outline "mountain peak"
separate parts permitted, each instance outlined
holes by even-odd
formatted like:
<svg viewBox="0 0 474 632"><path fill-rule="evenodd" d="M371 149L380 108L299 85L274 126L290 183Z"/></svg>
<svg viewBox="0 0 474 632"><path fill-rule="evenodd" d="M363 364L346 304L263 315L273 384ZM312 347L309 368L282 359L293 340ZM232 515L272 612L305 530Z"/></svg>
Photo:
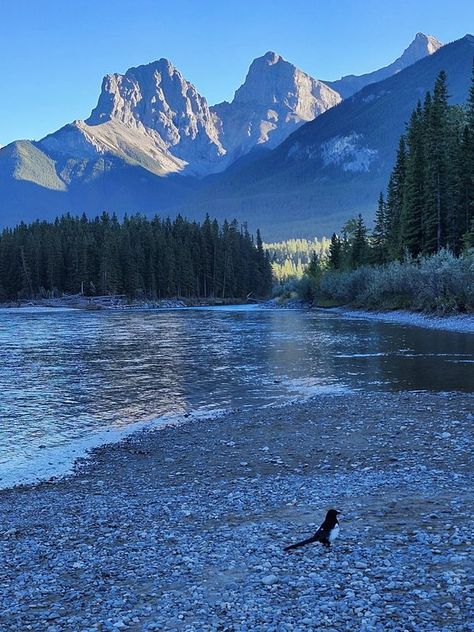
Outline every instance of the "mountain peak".
<svg viewBox="0 0 474 632"><path fill-rule="evenodd" d="M255 58L251 64L244 82L237 90L234 97L234 102L252 102L256 101L261 104L271 104L287 98L290 91L293 95L303 82L310 91L312 85L321 83L319 82L273 51L267 51L263 56Z"/></svg>
<svg viewBox="0 0 474 632"><path fill-rule="evenodd" d="M261 58L257 58L253 61L256 62L262 60L266 62L269 65L273 65L281 61L284 61L282 57L278 54L272 51L267 51Z"/></svg>
<svg viewBox="0 0 474 632"><path fill-rule="evenodd" d="M358 76L354 75L350 75L343 77L339 80L325 83L338 92L344 98L348 98L360 90L367 85L383 80L397 73L425 57L434 53L444 45L435 37L418 32L410 44L405 50L400 57L390 64L376 71Z"/></svg>
<svg viewBox="0 0 474 632"><path fill-rule="evenodd" d="M414 39L400 57L394 63L399 63L405 66L410 65L414 63L427 55L431 55L441 48L443 45L436 37L419 32L418 32Z"/></svg>
<svg viewBox="0 0 474 632"><path fill-rule="evenodd" d="M127 76L139 73L145 73L149 71L160 70L165 70L175 72L179 72L170 60L166 58L158 58L160 59L151 62L147 64L142 64L138 66L129 68L124 75L128 75Z"/></svg>
<svg viewBox="0 0 474 632"><path fill-rule="evenodd" d="M257 146L275 147L299 126L339 103L341 99L339 94L321 82L315 79L273 51L267 51L263 56L253 59L244 82L237 90L231 103L224 102L213 107L213 111L221 121L223 142L232 158L248 152Z"/></svg>

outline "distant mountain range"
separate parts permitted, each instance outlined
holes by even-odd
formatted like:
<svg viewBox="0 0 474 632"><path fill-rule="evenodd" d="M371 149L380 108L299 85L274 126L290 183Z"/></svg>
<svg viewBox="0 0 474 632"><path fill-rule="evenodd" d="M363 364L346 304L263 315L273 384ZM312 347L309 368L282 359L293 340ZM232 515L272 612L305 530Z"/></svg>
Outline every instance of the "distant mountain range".
<svg viewBox="0 0 474 632"><path fill-rule="evenodd" d="M219 176L209 176L187 201L186 206L199 216L206 212L218 217L231 216L241 220L251 219L251 226L261 226L266 239L273 240L298 236L327 235L340 228L345 220L361 211L368 220L373 216L379 192L385 190L394 161L399 139L419 99L423 100L427 91L432 90L437 76L442 69L447 73L450 102L460 104L466 101L471 83L474 53L474 36L468 35L380 82L369 85L312 121L302 126L271 152L247 157L244 163L237 163Z"/></svg>
<svg viewBox="0 0 474 632"><path fill-rule="evenodd" d="M453 102L461 102L466 98L474 50L474 38L469 36L443 47L434 37L419 34L395 63L367 75L345 77L332 83L314 79L272 51L253 61L243 84L236 92L233 101L211 106L167 59L104 77L98 103L86 121L75 121L39 141L16 141L0 149L0 215L2 225L37 218L50 218L62 212L159 212L163 214L182 212L189 217L201 217L206 212L222 217L235 217L254 228L260 225L267 239L327 232L338 227L342 219L360 210L372 212L378 190L384 186L394 158L394 148L415 103L431 87L440 68L447 71Z"/></svg>

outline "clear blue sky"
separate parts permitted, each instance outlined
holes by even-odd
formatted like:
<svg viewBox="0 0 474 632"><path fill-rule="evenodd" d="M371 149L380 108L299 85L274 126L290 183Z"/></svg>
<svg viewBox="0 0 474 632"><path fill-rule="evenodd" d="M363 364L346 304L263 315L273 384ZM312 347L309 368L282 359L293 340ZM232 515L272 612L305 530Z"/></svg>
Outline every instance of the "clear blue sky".
<svg viewBox="0 0 474 632"><path fill-rule="evenodd" d="M444 43L474 31L474 2L470 0L451 0L447 3L436 0L83 0L0 0L0 146L20 137L37 139L76 118L86 118L96 103L103 75L112 72L123 72L129 67L164 57L169 58L212 104L232 97L234 90L242 83L251 60L269 50L274 50L316 78L335 79L344 74L367 72L387 64L398 56L418 31L434 35Z"/></svg>

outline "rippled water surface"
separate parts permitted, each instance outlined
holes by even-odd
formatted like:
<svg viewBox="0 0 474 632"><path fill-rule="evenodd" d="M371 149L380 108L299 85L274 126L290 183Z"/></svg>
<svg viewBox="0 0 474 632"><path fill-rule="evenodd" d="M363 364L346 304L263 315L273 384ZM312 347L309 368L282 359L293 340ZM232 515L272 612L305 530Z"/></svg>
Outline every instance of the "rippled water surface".
<svg viewBox="0 0 474 632"><path fill-rule="evenodd" d="M0 310L0 476L13 468L31 466L52 447L66 445L99 431L157 418L165 413L269 405L320 391L341 392L347 389L465 391L474 391L474 336L341 317L330 313L236 308L157 311L143 312L136 311L92 312L49 310Z"/></svg>

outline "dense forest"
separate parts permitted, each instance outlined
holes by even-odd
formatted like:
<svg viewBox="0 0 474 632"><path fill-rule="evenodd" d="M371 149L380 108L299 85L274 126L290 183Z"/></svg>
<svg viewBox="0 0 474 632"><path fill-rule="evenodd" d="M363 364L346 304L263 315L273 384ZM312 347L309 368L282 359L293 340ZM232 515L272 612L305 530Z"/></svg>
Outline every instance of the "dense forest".
<svg viewBox="0 0 474 632"><path fill-rule="evenodd" d="M85 215L81 217L63 216L53 222L37 221L27 225L23 223L12 229L4 229L0 236L0 300L28 297L83 293L89 295L123 294L133 298L142 297L163 298L168 297L237 298L266 296L271 290L272 276L269 254L265 252L259 231L255 241L245 226L240 227L236 221L221 225L207 217L202 223L190 222L179 216L173 221L155 217L150 220L141 215L126 217L120 222L115 215L104 214L90 221Z"/></svg>

